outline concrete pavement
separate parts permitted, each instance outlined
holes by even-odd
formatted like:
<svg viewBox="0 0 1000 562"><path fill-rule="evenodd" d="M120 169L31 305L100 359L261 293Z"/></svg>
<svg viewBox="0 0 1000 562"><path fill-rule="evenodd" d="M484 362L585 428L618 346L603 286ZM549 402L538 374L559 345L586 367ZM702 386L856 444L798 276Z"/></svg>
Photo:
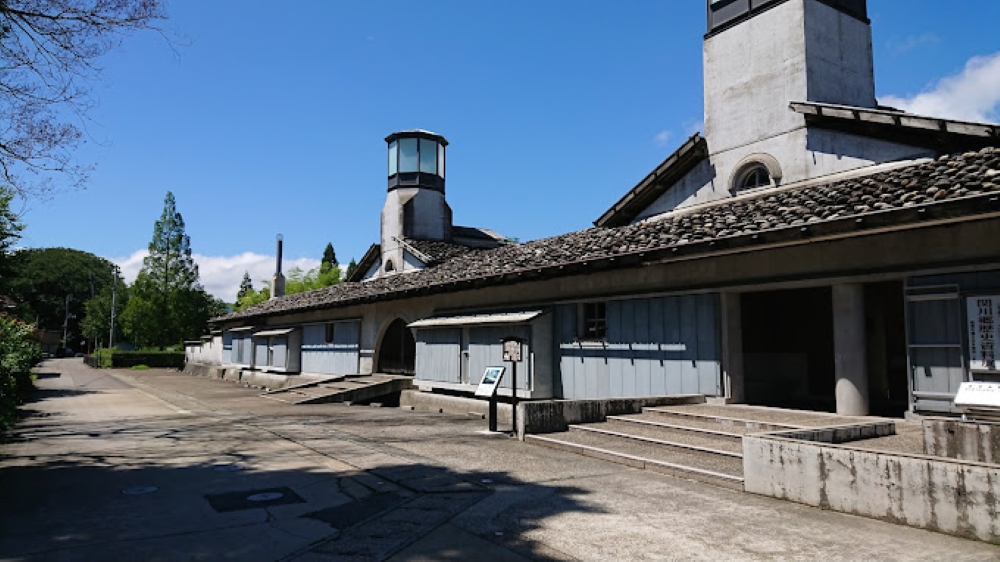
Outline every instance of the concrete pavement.
<svg viewBox="0 0 1000 562"><path fill-rule="evenodd" d="M628 468L482 433L485 420L391 409L335 405L292 406L260 398L257 391L170 371L95 371L77 359L47 361L40 370L38 400L25 408L27 416L0 446L0 558L6 560L523 560L527 559L632 560L671 559L1000 560L1000 550L990 545L802 506Z"/></svg>

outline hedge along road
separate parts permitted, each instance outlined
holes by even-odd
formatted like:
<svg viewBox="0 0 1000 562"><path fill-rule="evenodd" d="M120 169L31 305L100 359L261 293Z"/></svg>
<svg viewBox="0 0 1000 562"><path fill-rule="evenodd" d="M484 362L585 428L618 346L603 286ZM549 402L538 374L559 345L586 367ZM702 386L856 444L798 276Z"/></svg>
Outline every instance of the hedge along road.
<svg viewBox="0 0 1000 562"><path fill-rule="evenodd" d="M39 370L37 400L25 407L26 416L0 447L1 557L14 559L119 560L235 559L244 560L362 560L685 559L700 560L773 558L979 560L1000 557L1000 549L985 544L731 491L483 434L487 422L466 417L344 405L294 406L261 398L256 390L167 370L90 370L78 358L47 361Z"/></svg>

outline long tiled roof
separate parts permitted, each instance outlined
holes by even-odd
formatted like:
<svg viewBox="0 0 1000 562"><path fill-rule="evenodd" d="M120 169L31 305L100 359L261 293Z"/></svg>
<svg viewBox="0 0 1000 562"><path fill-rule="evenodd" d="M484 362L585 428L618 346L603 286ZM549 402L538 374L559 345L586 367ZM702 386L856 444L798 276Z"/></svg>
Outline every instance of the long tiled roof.
<svg viewBox="0 0 1000 562"><path fill-rule="evenodd" d="M944 156L932 161L829 184L769 190L686 212L678 212L658 220L611 228L592 228L550 238L460 254L418 272L384 277L362 283L352 282L275 299L216 320L232 321L278 313L292 312L539 279L620 267L632 267L653 259L671 256L704 255L735 247L751 247L820 235L861 233L871 229L916 224L930 220L1000 211L1000 149L986 148L976 152Z"/></svg>
<svg viewBox="0 0 1000 562"><path fill-rule="evenodd" d="M465 245L442 241L409 239L405 239L406 243L432 259L431 265L439 263L458 256L464 255L470 252L481 251L481 249L476 248Z"/></svg>

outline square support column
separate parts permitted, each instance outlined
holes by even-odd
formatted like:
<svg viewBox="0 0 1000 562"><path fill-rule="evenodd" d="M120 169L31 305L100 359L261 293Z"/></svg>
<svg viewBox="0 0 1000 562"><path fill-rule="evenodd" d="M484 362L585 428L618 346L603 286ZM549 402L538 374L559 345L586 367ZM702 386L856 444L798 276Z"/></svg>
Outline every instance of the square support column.
<svg viewBox="0 0 1000 562"><path fill-rule="evenodd" d="M835 369L836 382L835 386L836 414L850 416L866 416L869 412L868 378L867 365L864 299L864 284L852 283L832 286Z"/></svg>
<svg viewBox="0 0 1000 562"><path fill-rule="evenodd" d="M719 293L722 355L722 374L726 403L746 403L744 378L742 334L741 293Z"/></svg>

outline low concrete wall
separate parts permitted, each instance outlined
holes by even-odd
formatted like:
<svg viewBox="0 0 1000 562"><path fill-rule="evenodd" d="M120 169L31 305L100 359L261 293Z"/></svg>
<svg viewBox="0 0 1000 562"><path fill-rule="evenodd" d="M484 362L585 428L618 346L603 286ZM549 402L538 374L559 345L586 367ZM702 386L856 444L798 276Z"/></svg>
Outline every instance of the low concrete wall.
<svg viewBox="0 0 1000 562"><path fill-rule="evenodd" d="M214 365L208 365L188 362L184 368L184 372L193 375L219 379L237 383L251 387L273 390L313 382L328 380L336 380L343 377L338 375L306 374L290 374L268 373L233 367L225 367Z"/></svg>
<svg viewBox="0 0 1000 562"><path fill-rule="evenodd" d="M1000 484L1000 465L964 461L919 455L896 454L788 437L802 432L777 432L744 436L743 441L745 491L819 507L937 531L962 537L1000 543L1000 495L996 492Z"/></svg>
<svg viewBox="0 0 1000 562"><path fill-rule="evenodd" d="M536 434L566 431L571 424L587 423L604 421L608 415L621 415L641 413L643 407L705 403L706 399L703 395L676 395L644 398L597 400L554 400L523 402L518 403L518 435L522 439L525 434Z"/></svg>
<svg viewBox="0 0 1000 562"><path fill-rule="evenodd" d="M989 463L1000 463L1000 424L991 422L974 422L948 418L927 418L922 421L924 438L924 453L928 455L947 457L971 461Z"/></svg>
<svg viewBox="0 0 1000 562"><path fill-rule="evenodd" d="M193 375L219 379L223 378L223 376L225 369L218 365L196 363L188 360L184 367L183 372Z"/></svg>
<svg viewBox="0 0 1000 562"><path fill-rule="evenodd" d="M483 399L439 394L415 390L401 391L399 404L401 408L407 408L419 411L428 411L464 415L476 415L484 417L488 415L488 401ZM499 403L497 415L498 419L498 429L502 431L511 429L511 417L512 409L510 404ZM484 421L484 429L488 423Z"/></svg>

